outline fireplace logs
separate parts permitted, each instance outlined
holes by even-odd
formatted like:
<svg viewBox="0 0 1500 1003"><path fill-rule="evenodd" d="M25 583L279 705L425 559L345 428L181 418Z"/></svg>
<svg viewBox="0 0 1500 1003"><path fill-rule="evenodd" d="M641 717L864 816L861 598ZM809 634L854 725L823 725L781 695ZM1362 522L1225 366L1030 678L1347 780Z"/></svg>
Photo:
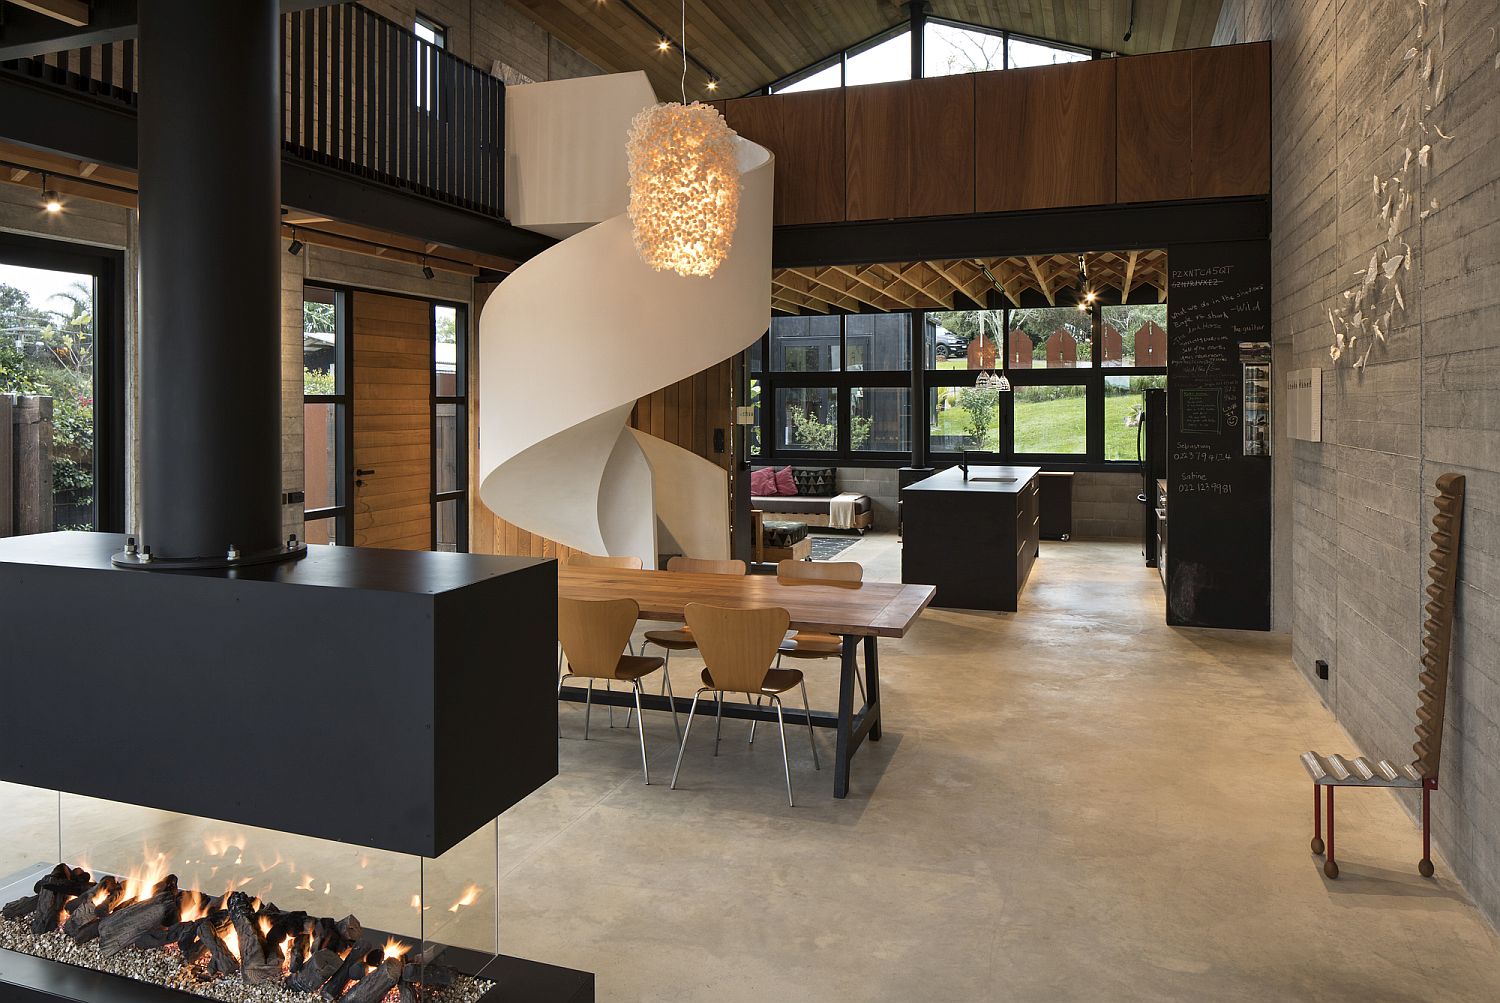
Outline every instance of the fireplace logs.
<svg viewBox="0 0 1500 1003"><path fill-rule="evenodd" d="M233 999L282 1001L288 991L306 994L307 1002L378 1003L427 1000L473 1003L489 992L493 984L432 963L443 950L439 944L405 957L414 945L391 937L384 945L352 915L340 920L284 910L236 890L214 899L181 887L175 874L147 886L105 874L96 880L88 871L60 864L34 884L34 893L3 905L0 946L189 991L230 978L240 984Z"/></svg>

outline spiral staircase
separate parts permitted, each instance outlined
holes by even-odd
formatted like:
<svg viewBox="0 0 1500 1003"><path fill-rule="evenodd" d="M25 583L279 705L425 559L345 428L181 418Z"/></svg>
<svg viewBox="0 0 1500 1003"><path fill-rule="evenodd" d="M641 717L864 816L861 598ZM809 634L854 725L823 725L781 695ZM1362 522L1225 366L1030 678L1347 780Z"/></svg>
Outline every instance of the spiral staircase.
<svg viewBox="0 0 1500 1003"><path fill-rule="evenodd" d="M663 551L710 559L729 556L728 474L721 467L671 443L628 426L636 400L745 350L769 325L773 157L764 147L736 138L742 192L732 252L710 279L652 271L635 252L627 206L626 136L633 116L657 100L643 72L508 87L506 94L506 210L512 224L566 238L520 266L492 293L479 318L480 498L496 515L523 529L587 553L638 556L651 569Z"/></svg>

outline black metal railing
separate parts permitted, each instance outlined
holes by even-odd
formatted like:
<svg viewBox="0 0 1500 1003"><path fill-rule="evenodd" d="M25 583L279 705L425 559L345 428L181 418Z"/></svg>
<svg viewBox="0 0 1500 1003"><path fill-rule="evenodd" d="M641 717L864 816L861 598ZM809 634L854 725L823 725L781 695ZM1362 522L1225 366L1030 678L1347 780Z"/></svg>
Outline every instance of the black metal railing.
<svg viewBox="0 0 1500 1003"><path fill-rule="evenodd" d="M282 139L285 154L497 218L504 215L503 156L504 87L500 80L353 2L287 13L282 21ZM133 108L137 104L140 75L138 45L130 41L0 62L0 71Z"/></svg>

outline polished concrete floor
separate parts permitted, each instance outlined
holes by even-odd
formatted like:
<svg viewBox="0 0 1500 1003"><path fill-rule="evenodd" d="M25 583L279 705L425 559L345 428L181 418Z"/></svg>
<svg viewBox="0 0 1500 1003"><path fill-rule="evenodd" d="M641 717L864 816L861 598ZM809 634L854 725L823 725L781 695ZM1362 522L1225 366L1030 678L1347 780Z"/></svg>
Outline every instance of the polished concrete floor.
<svg viewBox="0 0 1500 1003"><path fill-rule="evenodd" d="M1165 628L1160 584L1129 543L1046 543L1017 615L928 611L906 639L881 644L886 737L857 755L849 799L831 798L831 732L818 733L825 769L814 773L805 732L788 734L799 804L787 807L774 729L747 748L743 722L727 722L721 755L712 757L712 727L694 727L678 791L667 789L675 751L670 717L647 713L653 784L642 785L636 735L595 711L591 741L582 741L582 707L562 707L561 776L500 820L502 945L506 952L597 972L600 1000L923 1000L1492 1000L1500 990L1500 942L1439 859L1436 880L1419 878L1420 832L1388 791L1351 791L1339 799L1340 881L1326 881L1309 850L1311 791L1296 755L1307 748L1349 752L1350 742L1289 663L1286 637ZM845 554L882 579L899 575L899 551L891 537L869 537ZM832 706L836 690L833 664L809 666L814 705ZM692 691L698 665L684 658L672 673L679 694ZM1411 743L1392 734L1389 755Z"/></svg>

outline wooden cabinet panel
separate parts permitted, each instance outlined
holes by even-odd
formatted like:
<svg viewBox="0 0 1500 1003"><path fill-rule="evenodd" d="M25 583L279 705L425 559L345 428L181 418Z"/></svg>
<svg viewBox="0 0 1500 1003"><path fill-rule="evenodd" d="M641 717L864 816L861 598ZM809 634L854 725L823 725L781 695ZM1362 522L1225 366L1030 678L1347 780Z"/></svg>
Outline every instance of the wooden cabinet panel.
<svg viewBox="0 0 1500 1003"><path fill-rule="evenodd" d="M1116 198L1116 59L975 74L975 210L981 212L1108 204Z"/></svg>
<svg viewBox="0 0 1500 1003"><path fill-rule="evenodd" d="M906 81L850 87L846 93L845 146L847 179L846 213L848 220L896 218L906 216L911 166L906 152L911 143L911 103Z"/></svg>
<svg viewBox="0 0 1500 1003"><path fill-rule="evenodd" d="M1180 199L1192 197L1192 51L1129 57L1117 61L1117 200L1123 203Z"/></svg>
<svg viewBox="0 0 1500 1003"><path fill-rule="evenodd" d="M908 183L909 196L907 216L924 216L972 213L975 209L975 145L974 124L975 95L973 74L962 74L912 82L908 87L911 103L912 140L907 147L912 157L912 171Z"/></svg>
<svg viewBox="0 0 1500 1003"><path fill-rule="evenodd" d="M1270 190L1270 43L1204 48L1191 51L1192 125L1192 196L1204 198L1267 194Z"/></svg>
<svg viewBox="0 0 1500 1003"><path fill-rule="evenodd" d="M930 216L973 212L974 199L973 117L974 95L972 75L956 76L853 87L846 90L845 145L847 164L847 218L851 220Z"/></svg>
<svg viewBox="0 0 1500 1003"><path fill-rule="evenodd" d="M776 157L774 223L778 225L841 221L844 217L844 106L842 90L734 99L726 103L726 121L737 133L771 150Z"/></svg>

